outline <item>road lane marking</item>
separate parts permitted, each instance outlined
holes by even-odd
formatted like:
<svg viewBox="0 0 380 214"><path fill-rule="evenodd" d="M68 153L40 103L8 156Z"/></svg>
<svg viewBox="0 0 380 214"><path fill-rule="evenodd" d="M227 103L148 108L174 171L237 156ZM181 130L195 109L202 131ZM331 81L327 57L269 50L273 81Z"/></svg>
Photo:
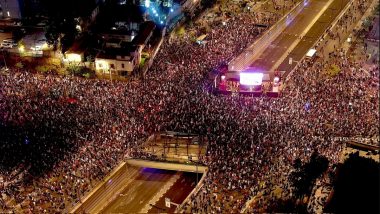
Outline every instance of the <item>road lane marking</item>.
<svg viewBox="0 0 380 214"><path fill-rule="evenodd" d="M271 72L272 72L284 61L291 51L293 51L295 47L299 44L302 39L310 30L315 24L318 20L325 12L334 1L335 0L329 0L326 4L319 12L304 30L299 37L299 38L296 39L284 53L280 58L269 70Z"/></svg>

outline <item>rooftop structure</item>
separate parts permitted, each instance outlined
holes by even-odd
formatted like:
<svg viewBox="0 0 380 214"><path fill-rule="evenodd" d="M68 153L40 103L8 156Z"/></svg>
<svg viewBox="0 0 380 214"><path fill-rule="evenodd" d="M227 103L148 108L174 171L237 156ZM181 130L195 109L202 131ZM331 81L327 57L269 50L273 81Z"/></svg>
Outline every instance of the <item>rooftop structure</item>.
<svg viewBox="0 0 380 214"><path fill-rule="evenodd" d="M172 162L185 163L193 161L197 162L200 158L206 154L206 150L207 144L206 139L202 136L194 134L174 132L161 132L153 135L149 137L147 141L143 144L144 150L147 154L147 156L151 156L154 159L168 161Z"/></svg>

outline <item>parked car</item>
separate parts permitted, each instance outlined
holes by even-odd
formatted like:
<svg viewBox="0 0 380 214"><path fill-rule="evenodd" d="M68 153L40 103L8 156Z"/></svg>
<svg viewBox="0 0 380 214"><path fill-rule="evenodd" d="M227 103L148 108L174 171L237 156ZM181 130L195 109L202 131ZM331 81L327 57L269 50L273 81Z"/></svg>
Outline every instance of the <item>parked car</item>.
<svg viewBox="0 0 380 214"><path fill-rule="evenodd" d="M5 41L4 39L0 45L1 48L12 48L17 46L17 44L14 40L10 39L5 39Z"/></svg>

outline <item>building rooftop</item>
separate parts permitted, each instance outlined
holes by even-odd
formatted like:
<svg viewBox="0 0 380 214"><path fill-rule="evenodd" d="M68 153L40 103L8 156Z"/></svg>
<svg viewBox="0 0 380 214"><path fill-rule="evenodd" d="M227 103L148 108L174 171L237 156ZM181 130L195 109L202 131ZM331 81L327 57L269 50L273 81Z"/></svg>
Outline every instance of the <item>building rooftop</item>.
<svg viewBox="0 0 380 214"><path fill-rule="evenodd" d="M101 51L97 54L96 58L107 59L116 59L118 55L119 56L126 57L126 56L133 57L133 54L130 54L136 51L137 47L138 46L132 45L128 45L121 48L108 48ZM125 59L128 60L130 59Z"/></svg>
<svg viewBox="0 0 380 214"><path fill-rule="evenodd" d="M68 53L77 53L77 54L85 52L88 48L92 46L93 42L94 42L92 37L88 35L83 35L85 36L82 36L78 39L74 41L73 45L65 52Z"/></svg>
<svg viewBox="0 0 380 214"><path fill-rule="evenodd" d="M148 21L141 24L139 32L135 38L133 39L133 43L137 45L142 45L146 44L149 40L152 34L156 27L156 24L152 21Z"/></svg>

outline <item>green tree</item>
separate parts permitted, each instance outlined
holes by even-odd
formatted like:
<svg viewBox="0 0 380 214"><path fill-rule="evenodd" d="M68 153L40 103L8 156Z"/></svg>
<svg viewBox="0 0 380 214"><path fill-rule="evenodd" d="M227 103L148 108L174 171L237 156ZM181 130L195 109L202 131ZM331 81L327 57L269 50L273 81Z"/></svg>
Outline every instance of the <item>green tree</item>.
<svg viewBox="0 0 380 214"><path fill-rule="evenodd" d="M367 17L362 23L362 27L366 30L368 30L372 24L372 19L369 17Z"/></svg>
<svg viewBox="0 0 380 214"><path fill-rule="evenodd" d="M53 45L55 49L57 48L59 43L61 42L62 53L71 45L78 33L76 26L78 23L77 18L89 15L95 6L95 1L91 0L82 0L78 1L72 0L41 0L45 8L45 14L48 18L47 24L45 28L45 35L47 39L48 44Z"/></svg>
<svg viewBox="0 0 380 214"><path fill-rule="evenodd" d="M318 152L313 152L310 158L309 162L302 165L299 159L295 161L294 166L294 172L292 172L289 179L291 183L295 190L295 195L297 198L301 198L306 195L310 194L313 186L317 178L321 176L328 168L329 162L327 158L318 154Z"/></svg>
<svg viewBox="0 0 380 214"><path fill-rule="evenodd" d="M214 6L214 4L218 1L216 0L201 0L201 5L205 8L212 8L210 7Z"/></svg>
<svg viewBox="0 0 380 214"><path fill-rule="evenodd" d="M76 75L76 76L81 74L82 68L82 67L77 64L70 64L67 68L67 70L68 74L72 75Z"/></svg>
<svg viewBox="0 0 380 214"><path fill-rule="evenodd" d="M375 214L380 213L379 204L380 199L379 194L379 190L380 186L379 182L380 178L380 170L379 163L372 159L368 158L360 157L358 152L350 155L346 161L338 166L336 178L333 183L334 187L334 193L330 202L324 211L330 213L362 213Z"/></svg>
<svg viewBox="0 0 380 214"><path fill-rule="evenodd" d="M54 50L56 50L58 46L58 42L60 37L59 27L57 26L56 21L51 19L48 23L45 28L45 36L49 45L53 45Z"/></svg>

